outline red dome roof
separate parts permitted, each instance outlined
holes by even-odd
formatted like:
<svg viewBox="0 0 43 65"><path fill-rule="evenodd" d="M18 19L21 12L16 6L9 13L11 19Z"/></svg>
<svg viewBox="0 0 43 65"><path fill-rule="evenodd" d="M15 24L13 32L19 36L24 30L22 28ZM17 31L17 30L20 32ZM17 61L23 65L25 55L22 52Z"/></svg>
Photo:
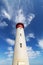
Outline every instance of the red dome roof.
<svg viewBox="0 0 43 65"><path fill-rule="evenodd" d="M24 28L24 27L23 23L17 23L16 28L20 28L18 27L23 28Z"/></svg>

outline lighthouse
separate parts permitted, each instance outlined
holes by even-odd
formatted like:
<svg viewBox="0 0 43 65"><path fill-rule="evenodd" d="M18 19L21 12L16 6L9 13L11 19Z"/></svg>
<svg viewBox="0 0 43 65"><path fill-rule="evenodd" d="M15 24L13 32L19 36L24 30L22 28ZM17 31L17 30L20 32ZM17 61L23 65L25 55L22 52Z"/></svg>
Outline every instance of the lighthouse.
<svg viewBox="0 0 43 65"><path fill-rule="evenodd" d="M16 26L16 34L15 45L14 52L13 65L29 65L29 61L27 52L26 45L26 41L24 31L24 27L23 23L17 23Z"/></svg>

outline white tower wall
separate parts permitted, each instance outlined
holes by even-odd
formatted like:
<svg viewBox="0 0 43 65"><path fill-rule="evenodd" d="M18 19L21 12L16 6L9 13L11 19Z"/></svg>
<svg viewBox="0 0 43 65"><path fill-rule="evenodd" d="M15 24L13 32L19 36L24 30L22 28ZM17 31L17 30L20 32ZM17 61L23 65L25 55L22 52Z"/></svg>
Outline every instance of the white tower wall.
<svg viewBox="0 0 43 65"><path fill-rule="evenodd" d="M20 27L18 27L16 31L16 39L15 43L14 54L13 65L29 65L28 54L27 53L26 42L24 32L24 28Z"/></svg>

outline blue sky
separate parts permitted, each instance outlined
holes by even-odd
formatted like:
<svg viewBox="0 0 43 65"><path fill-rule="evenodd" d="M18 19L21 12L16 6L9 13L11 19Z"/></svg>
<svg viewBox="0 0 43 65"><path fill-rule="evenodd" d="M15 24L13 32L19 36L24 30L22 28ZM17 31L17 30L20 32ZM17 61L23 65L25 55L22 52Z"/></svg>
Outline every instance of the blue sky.
<svg viewBox="0 0 43 65"><path fill-rule="evenodd" d="M11 65L12 65L13 55L15 41L16 33L16 26L15 28L17 22L18 24L19 20L21 23L21 20L25 27L24 29L26 38L27 52L29 56L27 57L29 57L30 65L43 65L43 0L0 0L0 65L8 65L6 64Z"/></svg>

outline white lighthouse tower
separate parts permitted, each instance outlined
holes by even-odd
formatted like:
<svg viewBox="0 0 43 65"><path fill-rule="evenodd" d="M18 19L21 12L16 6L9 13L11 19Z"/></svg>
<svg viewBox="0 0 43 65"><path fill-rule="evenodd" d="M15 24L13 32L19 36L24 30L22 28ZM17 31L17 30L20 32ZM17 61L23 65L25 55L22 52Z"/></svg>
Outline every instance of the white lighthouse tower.
<svg viewBox="0 0 43 65"><path fill-rule="evenodd" d="M16 26L16 40L15 44L14 53L13 65L29 65L28 54L27 55L26 43L24 32L24 25L22 23L18 23Z"/></svg>

